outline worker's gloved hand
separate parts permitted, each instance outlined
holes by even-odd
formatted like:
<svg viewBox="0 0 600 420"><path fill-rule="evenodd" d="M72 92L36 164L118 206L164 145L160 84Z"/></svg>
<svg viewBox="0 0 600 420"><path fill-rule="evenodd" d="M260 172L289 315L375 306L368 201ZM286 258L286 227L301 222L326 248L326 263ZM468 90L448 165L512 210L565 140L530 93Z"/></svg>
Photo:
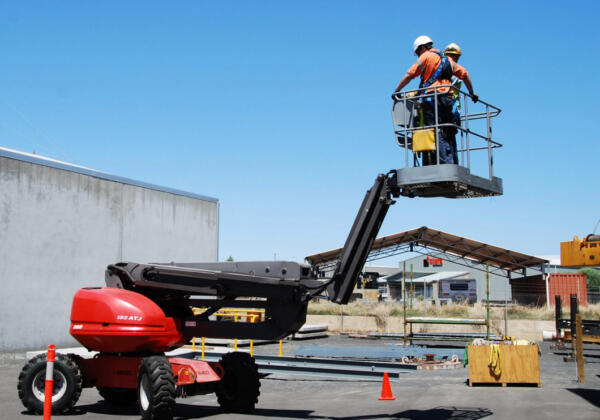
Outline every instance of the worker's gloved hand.
<svg viewBox="0 0 600 420"><path fill-rule="evenodd" d="M395 96L399 93L397 92L393 92L391 96L391 99L395 101L398 100L397 96Z"/></svg>
<svg viewBox="0 0 600 420"><path fill-rule="evenodd" d="M478 96L479 95L473 94L471 96L474 103L477 103L479 99Z"/></svg>

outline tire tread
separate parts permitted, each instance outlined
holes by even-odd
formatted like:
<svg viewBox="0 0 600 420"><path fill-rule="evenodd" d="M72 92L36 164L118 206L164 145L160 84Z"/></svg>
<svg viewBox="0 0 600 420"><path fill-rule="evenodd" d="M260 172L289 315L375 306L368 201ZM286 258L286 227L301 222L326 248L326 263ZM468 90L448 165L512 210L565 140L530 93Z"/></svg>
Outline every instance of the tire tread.
<svg viewBox="0 0 600 420"><path fill-rule="evenodd" d="M65 355L57 353L55 359L54 369L60 369L59 365L63 365L72 376L74 389L72 393L67 400L62 399L52 404L52 414L63 414L69 412L80 398L83 380L80 368L76 362L74 355ZM20 373L18 379L18 396L25 407L31 412L38 414L43 414L43 401L40 402L35 396L31 395L27 385L29 375L34 375L40 370L45 370L46 366L46 354L41 354L29 360ZM68 381L70 375L65 375Z"/></svg>
<svg viewBox="0 0 600 420"><path fill-rule="evenodd" d="M219 405L226 411L237 412L249 412L253 410L258 401L258 397L260 394L260 381L258 372L258 368L253 358L249 354L240 352L231 352L223 355L220 363L225 371L225 375L216 392ZM237 380L236 386L237 390L236 395L230 395L225 388L227 385L224 381L232 380L232 378L227 376L229 372L236 372L233 376L233 380Z"/></svg>
<svg viewBox="0 0 600 420"><path fill-rule="evenodd" d="M141 375L146 374L148 375L151 391L150 406L148 412L143 412L140 405L142 418L148 420L172 420L175 401L175 382L170 364L168 360L165 356L151 356L144 359L140 367L140 376L138 382L141 382Z"/></svg>

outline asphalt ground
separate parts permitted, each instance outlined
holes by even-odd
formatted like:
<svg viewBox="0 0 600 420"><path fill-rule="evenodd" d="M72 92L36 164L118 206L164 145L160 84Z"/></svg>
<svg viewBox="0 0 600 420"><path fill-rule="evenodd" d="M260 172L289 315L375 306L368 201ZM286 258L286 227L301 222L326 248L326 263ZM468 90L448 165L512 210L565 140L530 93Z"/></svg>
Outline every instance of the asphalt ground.
<svg viewBox="0 0 600 420"><path fill-rule="evenodd" d="M479 419L484 418L507 419L600 419L600 346L586 345L585 384L577 384L577 370L575 362L564 362L563 357L568 351L552 350L549 343L542 343L540 362L542 387L501 386L467 386L468 368L430 371L409 371L401 376L400 382L391 382L395 401L379 401L382 383L315 379L277 375L261 379L261 394L256 410L246 415L225 413L220 410L214 395L198 396L177 400L175 419L309 419L364 420L387 419ZM0 354L0 419L30 419L42 417L26 413L17 395L17 378L25 361L24 354ZM137 408L112 405L103 401L95 389L84 389L74 411L67 416L52 416L78 420L139 419ZM377 346L390 345L392 340L360 340L337 336L328 338L284 343L284 356L292 355L295 347L308 344L331 345ZM255 346L256 354L277 354L279 349L277 344Z"/></svg>

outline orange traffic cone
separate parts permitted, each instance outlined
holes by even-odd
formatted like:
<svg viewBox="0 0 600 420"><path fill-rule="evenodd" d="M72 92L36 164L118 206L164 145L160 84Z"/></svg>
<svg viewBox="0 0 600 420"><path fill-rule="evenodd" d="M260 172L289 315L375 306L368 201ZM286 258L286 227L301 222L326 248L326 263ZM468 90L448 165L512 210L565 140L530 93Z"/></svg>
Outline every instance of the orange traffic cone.
<svg viewBox="0 0 600 420"><path fill-rule="evenodd" d="M387 372L384 372L382 387L382 391L379 400L395 400L395 396L392 393L391 387L389 379L388 374Z"/></svg>

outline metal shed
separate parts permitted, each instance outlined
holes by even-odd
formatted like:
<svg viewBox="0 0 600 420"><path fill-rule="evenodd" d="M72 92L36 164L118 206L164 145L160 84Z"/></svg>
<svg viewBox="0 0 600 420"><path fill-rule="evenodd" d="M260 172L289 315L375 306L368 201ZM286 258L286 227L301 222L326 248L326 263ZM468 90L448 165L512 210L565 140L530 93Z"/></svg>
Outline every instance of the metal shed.
<svg viewBox="0 0 600 420"><path fill-rule="evenodd" d="M434 258L442 258L457 265L486 272L486 264L489 268L489 273L497 276L504 277L508 279L521 278L525 281L531 276L542 276L545 280L546 276L545 265L549 262L545 259L518 252L423 226L415 229L377 238L374 242L369 255L368 261L372 261L406 253L416 253ZM334 268L341 252L341 248L336 249L307 256L305 259L323 272L328 272Z"/></svg>

